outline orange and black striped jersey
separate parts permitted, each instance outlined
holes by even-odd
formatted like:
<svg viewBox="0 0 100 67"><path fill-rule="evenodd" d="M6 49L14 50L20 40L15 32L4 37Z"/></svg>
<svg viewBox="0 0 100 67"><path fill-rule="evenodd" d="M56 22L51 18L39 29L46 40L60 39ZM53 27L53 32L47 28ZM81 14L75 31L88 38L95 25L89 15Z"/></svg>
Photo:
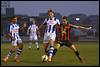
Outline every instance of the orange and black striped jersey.
<svg viewBox="0 0 100 67"><path fill-rule="evenodd" d="M62 24L61 27L61 40L70 40L70 38L71 28L75 25L71 24L66 24L68 25Z"/></svg>

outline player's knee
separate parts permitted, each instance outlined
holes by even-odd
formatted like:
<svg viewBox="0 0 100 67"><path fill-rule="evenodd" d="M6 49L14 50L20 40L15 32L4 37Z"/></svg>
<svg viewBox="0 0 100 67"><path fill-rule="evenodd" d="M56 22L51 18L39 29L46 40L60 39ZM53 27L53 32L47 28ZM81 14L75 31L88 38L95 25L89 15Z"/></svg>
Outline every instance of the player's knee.
<svg viewBox="0 0 100 67"><path fill-rule="evenodd" d="M16 46L12 46L12 50L11 48L12 51L16 51L17 47Z"/></svg>
<svg viewBox="0 0 100 67"><path fill-rule="evenodd" d="M55 42L51 39L50 38L49 43L53 45L54 43Z"/></svg>
<svg viewBox="0 0 100 67"><path fill-rule="evenodd" d="M76 47L74 46L76 45L71 45L70 47L73 51L77 51Z"/></svg>
<svg viewBox="0 0 100 67"><path fill-rule="evenodd" d="M23 43L19 43L19 47L18 45L19 48L23 48Z"/></svg>
<svg viewBox="0 0 100 67"><path fill-rule="evenodd" d="M56 44L55 46L55 50L56 48L57 50L60 48L60 44Z"/></svg>

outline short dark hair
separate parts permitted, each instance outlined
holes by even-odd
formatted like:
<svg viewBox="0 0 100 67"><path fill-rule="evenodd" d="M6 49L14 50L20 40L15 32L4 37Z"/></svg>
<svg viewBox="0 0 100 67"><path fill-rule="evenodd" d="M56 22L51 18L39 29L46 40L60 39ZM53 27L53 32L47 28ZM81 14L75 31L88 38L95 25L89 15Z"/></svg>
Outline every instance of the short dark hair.
<svg viewBox="0 0 100 67"><path fill-rule="evenodd" d="M50 12L54 13L54 12L51 8L50 10L49 8L48 13Z"/></svg>
<svg viewBox="0 0 100 67"><path fill-rule="evenodd" d="M17 16L12 16L12 18L10 19L17 18Z"/></svg>
<svg viewBox="0 0 100 67"><path fill-rule="evenodd" d="M67 16L63 16L62 19L66 19L67 21L68 17Z"/></svg>

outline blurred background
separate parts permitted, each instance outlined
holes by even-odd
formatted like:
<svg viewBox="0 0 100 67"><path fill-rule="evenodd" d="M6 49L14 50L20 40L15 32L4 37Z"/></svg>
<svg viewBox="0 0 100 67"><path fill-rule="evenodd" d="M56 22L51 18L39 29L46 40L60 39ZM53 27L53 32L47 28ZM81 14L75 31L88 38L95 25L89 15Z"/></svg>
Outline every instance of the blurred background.
<svg viewBox="0 0 100 67"><path fill-rule="evenodd" d="M1 1L1 42L7 42L11 41L4 38L4 34L6 34L7 25L8 27L10 20L11 22L11 17L15 15L18 16L18 22L17 22L22 28L22 26L25 27L23 26L27 27L22 30L24 31L20 31L20 36L22 37L23 41L28 41L29 39L29 35L28 37L26 31L28 27L31 23L31 18L35 18L36 19L36 23L38 26L43 23L44 19L47 17L47 13L48 9L51 9L55 11L55 15L59 20L60 18L60 22L62 22L61 17L63 16L67 16L69 21L70 21L70 23L83 26L86 27L90 27L91 25L92 29L91 30L73 29L72 28L71 35L71 40L74 41L99 41L99 1ZM44 32L43 27L40 32L41 32L41 38L39 40L41 41L43 38L43 33L44 35L43 30Z"/></svg>

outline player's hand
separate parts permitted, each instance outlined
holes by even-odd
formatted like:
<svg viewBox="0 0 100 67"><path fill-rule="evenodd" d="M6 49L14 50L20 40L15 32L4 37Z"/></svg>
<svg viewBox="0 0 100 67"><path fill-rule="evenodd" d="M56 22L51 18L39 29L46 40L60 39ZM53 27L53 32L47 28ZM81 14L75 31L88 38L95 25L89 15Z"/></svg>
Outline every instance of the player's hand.
<svg viewBox="0 0 100 67"><path fill-rule="evenodd" d="M92 29L92 27L88 27L90 28L85 28L88 30Z"/></svg>
<svg viewBox="0 0 100 67"><path fill-rule="evenodd" d="M7 34L3 36L7 38L7 39L12 38Z"/></svg>

